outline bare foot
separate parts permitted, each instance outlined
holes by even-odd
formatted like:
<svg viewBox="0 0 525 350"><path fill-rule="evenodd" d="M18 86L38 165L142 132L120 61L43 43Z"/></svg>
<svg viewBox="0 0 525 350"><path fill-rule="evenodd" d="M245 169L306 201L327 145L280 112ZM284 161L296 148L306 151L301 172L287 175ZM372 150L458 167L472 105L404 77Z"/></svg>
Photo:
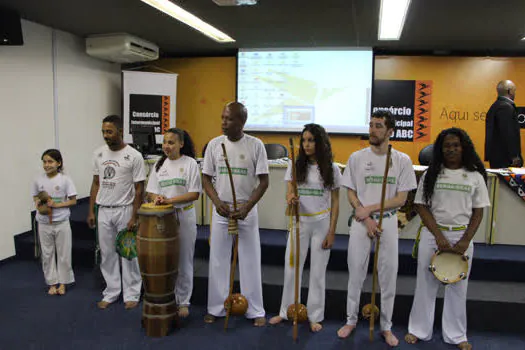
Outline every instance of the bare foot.
<svg viewBox="0 0 525 350"><path fill-rule="evenodd" d="M181 318L185 318L189 316L189 310L187 306L180 306L178 310L178 316Z"/></svg>
<svg viewBox="0 0 525 350"><path fill-rule="evenodd" d="M57 294L57 290L56 285L55 287L54 285L50 287L48 291L48 294L51 295L55 295Z"/></svg>
<svg viewBox="0 0 525 350"><path fill-rule="evenodd" d="M278 316L276 316L272 317L269 321L269 324L273 325L281 323L284 319L282 317Z"/></svg>
<svg viewBox="0 0 525 350"><path fill-rule="evenodd" d="M395 335L390 331L383 331L382 334L384 338L386 343L391 347L395 347L399 345L399 341Z"/></svg>
<svg viewBox="0 0 525 350"><path fill-rule="evenodd" d="M311 323L310 324L310 330L315 333L320 331L324 327L319 323L313 322Z"/></svg>
<svg viewBox="0 0 525 350"><path fill-rule="evenodd" d="M410 333L407 333L404 338L406 343L410 344L414 344L418 342L419 339L414 335Z"/></svg>
<svg viewBox="0 0 525 350"><path fill-rule="evenodd" d="M472 345L466 341L460 343L456 346L460 349L463 350L470 350L472 349Z"/></svg>
<svg viewBox="0 0 525 350"><path fill-rule="evenodd" d="M337 333L338 337L343 339L348 337L353 331L355 329L356 325L345 325L339 329Z"/></svg>

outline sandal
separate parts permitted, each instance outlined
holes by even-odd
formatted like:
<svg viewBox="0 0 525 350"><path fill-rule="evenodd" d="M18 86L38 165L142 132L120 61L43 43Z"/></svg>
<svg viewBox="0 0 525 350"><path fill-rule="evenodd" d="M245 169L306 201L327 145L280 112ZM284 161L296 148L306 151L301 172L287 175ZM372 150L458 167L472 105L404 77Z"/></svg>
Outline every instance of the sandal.
<svg viewBox="0 0 525 350"><path fill-rule="evenodd" d="M189 316L189 310L187 306L180 306L178 310L178 316L181 318L185 318Z"/></svg>
<svg viewBox="0 0 525 350"><path fill-rule="evenodd" d="M419 339L414 335L410 333L407 333L404 338L405 342L409 344L413 344L417 343Z"/></svg>
<svg viewBox="0 0 525 350"><path fill-rule="evenodd" d="M208 314L204 316L204 322L210 324L215 322L216 321L216 317L214 315Z"/></svg>
<svg viewBox="0 0 525 350"><path fill-rule="evenodd" d="M60 295L65 295L66 293L66 289L64 284L60 284L59 288L57 290L57 294Z"/></svg>
<svg viewBox="0 0 525 350"><path fill-rule="evenodd" d="M465 342L462 342L458 344L457 345L458 348L462 350L470 350L472 349L472 345L467 341L463 341Z"/></svg>
<svg viewBox="0 0 525 350"><path fill-rule="evenodd" d="M51 295L56 295L57 293L57 289L55 285L54 285L50 287L48 291L48 294Z"/></svg>
<svg viewBox="0 0 525 350"><path fill-rule="evenodd" d="M254 319L254 326L257 327L261 327L265 325L266 323L266 318L264 317L258 317Z"/></svg>

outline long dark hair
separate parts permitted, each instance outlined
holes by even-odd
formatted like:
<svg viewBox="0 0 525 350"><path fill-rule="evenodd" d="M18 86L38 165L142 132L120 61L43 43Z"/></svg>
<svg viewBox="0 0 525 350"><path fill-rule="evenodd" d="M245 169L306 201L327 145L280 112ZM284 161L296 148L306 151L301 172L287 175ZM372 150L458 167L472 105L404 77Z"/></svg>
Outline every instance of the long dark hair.
<svg viewBox="0 0 525 350"><path fill-rule="evenodd" d="M44 152L41 157L41 160L43 160L44 156L48 156L57 162L61 163L60 164L57 169L57 172L62 172L63 170L63 159L60 151L56 149L49 149L45 151Z"/></svg>
<svg viewBox="0 0 525 350"><path fill-rule="evenodd" d="M333 156L330 141L328 135L323 127L317 124L312 123L304 126L301 136L299 154L296 161L297 183L304 183L306 180L309 161L303 147L303 136L306 131L310 132L314 136L315 144L315 155L319 171L324 183L324 188L331 188L334 184L334 176L332 162L333 164Z"/></svg>
<svg viewBox="0 0 525 350"><path fill-rule="evenodd" d="M434 192L435 184L444 164L443 145L445 137L449 135L457 136L460 140L462 151L462 167L471 172L476 171L480 173L486 182L487 178L485 167L475 149L473 142L467 133L463 130L459 128L450 128L442 131L438 136L434 144L433 151L433 155L424 180L424 200L429 206Z"/></svg>
<svg viewBox="0 0 525 350"><path fill-rule="evenodd" d="M181 155L185 155L194 159L195 159L195 149L194 144L188 132L184 130L177 128L171 128L166 131L166 133L172 133L178 136L179 140L183 141L183 146L180 151ZM157 163L155 167L156 173L161 168L167 158L166 154L164 153Z"/></svg>

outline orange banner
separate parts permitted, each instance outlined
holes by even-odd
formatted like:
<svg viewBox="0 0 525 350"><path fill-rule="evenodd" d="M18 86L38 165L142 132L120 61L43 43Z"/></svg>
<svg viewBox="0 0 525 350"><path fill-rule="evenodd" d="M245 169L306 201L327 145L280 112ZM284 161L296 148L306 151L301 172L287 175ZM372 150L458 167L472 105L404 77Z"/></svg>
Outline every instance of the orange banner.
<svg viewBox="0 0 525 350"><path fill-rule="evenodd" d="M431 119L432 81L424 81L416 80L415 93L414 116L414 142L430 142L431 130Z"/></svg>

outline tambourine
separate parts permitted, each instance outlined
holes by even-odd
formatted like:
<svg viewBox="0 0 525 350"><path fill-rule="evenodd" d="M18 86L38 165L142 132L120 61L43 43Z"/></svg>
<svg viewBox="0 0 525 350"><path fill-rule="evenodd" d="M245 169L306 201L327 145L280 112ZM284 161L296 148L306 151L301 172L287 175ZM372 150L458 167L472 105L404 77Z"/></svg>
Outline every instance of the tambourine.
<svg viewBox="0 0 525 350"><path fill-rule="evenodd" d="M136 241L137 231L133 230L131 231L126 228L117 233L116 239L116 250L119 255L124 258L131 260L137 257L137 248Z"/></svg>
<svg viewBox="0 0 525 350"><path fill-rule="evenodd" d="M469 263L469 256L451 252L444 252L436 251L436 253L432 256L430 266L429 264L429 269L438 280L444 284L452 284L467 278Z"/></svg>

